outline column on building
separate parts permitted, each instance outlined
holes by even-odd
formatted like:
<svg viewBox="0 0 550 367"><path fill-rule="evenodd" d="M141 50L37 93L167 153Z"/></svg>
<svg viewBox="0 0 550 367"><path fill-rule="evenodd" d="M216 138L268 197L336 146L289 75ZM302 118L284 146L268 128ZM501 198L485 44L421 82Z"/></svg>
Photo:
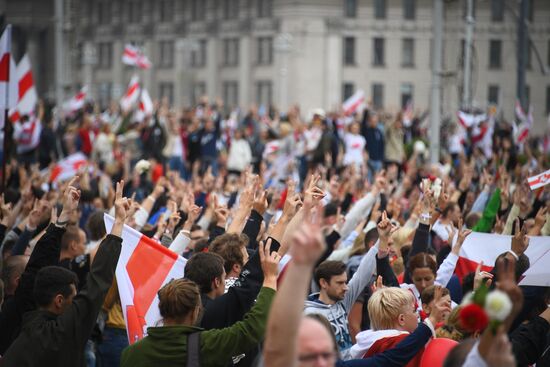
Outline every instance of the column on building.
<svg viewBox="0 0 550 367"><path fill-rule="evenodd" d="M40 46L38 38L39 32L32 29L26 30L26 52L28 55L31 64L33 75L33 79L35 86L37 90L44 90L43 86L45 82L44 77L39 69L42 61L44 63L42 56L40 52ZM23 54L20 55L22 58Z"/></svg>
<svg viewBox="0 0 550 367"><path fill-rule="evenodd" d="M123 40L118 39L113 42L113 61L112 73L113 77L112 94L111 94L113 99L117 100L121 97L124 92L126 85L129 81L124 80L125 73L124 72L124 65L121 60L124 47Z"/></svg>
<svg viewBox="0 0 550 367"><path fill-rule="evenodd" d="M251 37L248 35L246 35L240 39L239 54L239 81L238 85L239 105L242 108L247 108L251 101L250 89L251 85L251 59L252 61L251 52Z"/></svg>
<svg viewBox="0 0 550 367"><path fill-rule="evenodd" d="M83 45L82 65L82 77L83 85L88 86L88 88L92 88L93 84L93 67L97 60L97 51L93 42L89 41L85 41ZM94 92L93 89L89 91L93 95Z"/></svg>
<svg viewBox="0 0 550 367"><path fill-rule="evenodd" d="M323 105L329 109L333 109L341 104L342 78L342 72L343 68L341 55L343 46L342 37L339 33L330 32L327 36L326 41L324 69L322 74L324 77L325 92Z"/></svg>
<svg viewBox="0 0 550 367"><path fill-rule="evenodd" d="M153 88L155 88L154 83L155 69L153 63L153 67L145 70L139 69L138 68L141 79L143 77L142 84L148 91L150 95L154 93ZM151 59L153 55L155 55L157 51L155 49L156 43L151 38L147 38L147 39L144 43L143 48L145 56L146 55Z"/></svg>

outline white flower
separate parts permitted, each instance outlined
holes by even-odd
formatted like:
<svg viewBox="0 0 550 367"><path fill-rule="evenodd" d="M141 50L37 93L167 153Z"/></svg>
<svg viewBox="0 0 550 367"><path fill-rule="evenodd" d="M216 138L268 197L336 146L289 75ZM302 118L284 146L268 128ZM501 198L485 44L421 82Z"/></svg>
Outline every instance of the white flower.
<svg viewBox="0 0 550 367"><path fill-rule="evenodd" d="M135 166L135 170L140 174L142 174L150 169L151 164L147 160L143 160L138 161Z"/></svg>
<svg viewBox="0 0 550 367"><path fill-rule="evenodd" d="M493 320L504 321L509 315L511 311L513 306L511 301L507 294L499 290L494 290L487 295L485 302L485 309L490 319Z"/></svg>
<svg viewBox="0 0 550 367"><path fill-rule="evenodd" d="M463 298L461 304L461 306L466 306L473 303L473 292L468 292Z"/></svg>

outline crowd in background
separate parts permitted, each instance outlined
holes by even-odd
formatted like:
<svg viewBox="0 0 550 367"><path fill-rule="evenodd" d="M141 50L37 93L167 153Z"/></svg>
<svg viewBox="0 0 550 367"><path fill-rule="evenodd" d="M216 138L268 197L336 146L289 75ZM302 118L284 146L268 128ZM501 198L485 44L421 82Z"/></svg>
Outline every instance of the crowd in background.
<svg viewBox="0 0 550 367"><path fill-rule="evenodd" d="M41 103L36 115L43 127L36 146L23 151L15 134L8 153L0 209L1 270L0 365L11 366L212 366L421 366L424 351L434 337L457 341L446 355L445 366L550 366L550 293L548 288L516 285L533 260L525 255L530 236L550 236L549 185L531 192L526 178L550 168L550 158L536 138L517 145L511 123L497 119L488 139L479 140L453 122L443 133L439 163L430 164L425 116L410 117L400 112L391 114L369 108L351 116L321 110L303 111L296 105L285 111L252 107L248 111L228 110L220 100L211 103L205 97L194 107L175 111L165 100L156 104L154 115L139 119L113 105L103 111L93 104L62 118ZM162 325L150 325L146 338L130 346L114 272L123 242L120 237L124 223L187 259L184 277L167 282L158 292ZM461 247L472 231L511 235L510 250L500 255L491 272L480 269L459 279L455 271ZM506 294L513 306L498 327L466 325L459 309L467 307L466 294L479 289ZM65 181L50 179L60 159L81 151L88 161L75 168L75 177ZM103 213L115 216L113 228L107 234Z"/></svg>

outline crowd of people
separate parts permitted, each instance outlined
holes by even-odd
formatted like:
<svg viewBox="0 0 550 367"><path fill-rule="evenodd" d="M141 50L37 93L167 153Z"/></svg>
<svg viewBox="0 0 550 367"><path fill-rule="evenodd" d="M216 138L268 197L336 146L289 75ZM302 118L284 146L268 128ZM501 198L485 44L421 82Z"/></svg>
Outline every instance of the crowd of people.
<svg viewBox="0 0 550 367"><path fill-rule="evenodd" d="M550 185L531 191L526 179L549 168L550 160L535 139L516 145L511 124L497 120L488 142L472 138L472 131L445 133L439 163L430 164L424 119L369 109L351 116L316 109L305 114L297 105L284 112L252 108L242 115L204 97L195 107L176 111L166 101L156 104L154 115L141 119L113 104L102 112L95 104L62 118L40 103L36 119L43 126L37 144L27 149L17 144L21 130L15 129L11 151L3 152L6 162L0 206L1 279L0 284L0 366L262 366L465 366L469 367L550 366L550 288L517 284L533 260L525 254L532 236L550 236ZM127 225L186 259L185 272L158 288L158 308L162 321L149 326L143 339L130 343L115 273ZM455 272L463 244L475 232L506 235L507 251L494 254L495 264L479 264L475 272L460 276ZM86 158L66 181L58 178L60 159L81 152ZM110 232L105 227L104 213L115 217Z"/></svg>

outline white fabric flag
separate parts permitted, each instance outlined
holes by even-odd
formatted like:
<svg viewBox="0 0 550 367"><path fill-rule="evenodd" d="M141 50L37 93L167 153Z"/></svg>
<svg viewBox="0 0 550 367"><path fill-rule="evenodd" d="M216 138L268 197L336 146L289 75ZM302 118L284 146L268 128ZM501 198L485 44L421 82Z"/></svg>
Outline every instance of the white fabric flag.
<svg viewBox="0 0 550 367"><path fill-rule="evenodd" d="M139 122L142 122L146 117L150 117L153 113L153 103L147 90L144 88L141 93L141 99L140 97L139 107L135 114L135 120Z"/></svg>
<svg viewBox="0 0 550 367"><path fill-rule="evenodd" d="M157 293L160 288L173 279L182 278L187 260L148 237L130 227L125 224L122 234L122 248L116 270L116 276L123 314L126 322L128 336L130 345L147 335L147 327L157 325L161 318L158 306L158 298ZM107 234L111 229L115 218L105 214L104 218Z"/></svg>
<svg viewBox="0 0 550 367"><path fill-rule="evenodd" d="M131 110L138 100L140 96L140 92L139 77L136 75L134 75L131 80L125 93L120 102L121 108L125 111Z"/></svg>
<svg viewBox="0 0 550 367"><path fill-rule="evenodd" d="M25 54L17 66L15 75L17 79L18 87L18 101L16 106L9 111L9 118L12 123L20 120L21 116L26 115L31 115L34 111L35 107L38 102L38 98L33 79L32 70L29 58L27 54Z"/></svg>
<svg viewBox="0 0 550 367"><path fill-rule="evenodd" d="M85 86L81 88L81 89L77 94L63 104L63 110L70 113L74 112L84 107L86 100L88 92L88 88L89 87Z"/></svg>
<svg viewBox="0 0 550 367"><path fill-rule="evenodd" d="M18 87L16 75L16 69L15 64L11 55L11 25L8 25L0 37L0 130L4 127L5 110L14 108L16 106L18 98Z"/></svg>
<svg viewBox="0 0 550 367"><path fill-rule="evenodd" d="M549 170L534 176L528 178L528 182L530 187L532 191L544 186L550 183L550 168Z"/></svg>
<svg viewBox="0 0 550 367"><path fill-rule="evenodd" d="M350 115L357 111L359 111L365 104L365 93L362 89L358 90L350 97L344 102L342 107L345 115Z"/></svg>

